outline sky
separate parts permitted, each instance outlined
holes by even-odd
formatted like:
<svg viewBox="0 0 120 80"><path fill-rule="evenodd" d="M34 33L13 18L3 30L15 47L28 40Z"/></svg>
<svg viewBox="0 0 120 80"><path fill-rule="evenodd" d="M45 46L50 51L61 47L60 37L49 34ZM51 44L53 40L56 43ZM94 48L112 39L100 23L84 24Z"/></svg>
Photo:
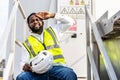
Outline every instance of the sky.
<svg viewBox="0 0 120 80"><path fill-rule="evenodd" d="M101 16L108 10L108 18L109 18L113 15L120 10L120 0L94 0L95 2L95 4L96 8L95 6L96 10L95 8L96 19L97 19Z"/></svg>

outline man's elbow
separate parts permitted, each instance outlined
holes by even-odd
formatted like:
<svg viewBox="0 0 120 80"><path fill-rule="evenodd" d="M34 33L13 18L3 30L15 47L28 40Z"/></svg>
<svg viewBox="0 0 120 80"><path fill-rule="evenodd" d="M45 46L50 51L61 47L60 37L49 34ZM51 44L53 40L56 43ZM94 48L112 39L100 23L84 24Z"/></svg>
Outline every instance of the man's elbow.
<svg viewBox="0 0 120 80"><path fill-rule="evenodd" d="M72 26L76 24L76 22L73 18L68 24L70 26Z"/></svg>

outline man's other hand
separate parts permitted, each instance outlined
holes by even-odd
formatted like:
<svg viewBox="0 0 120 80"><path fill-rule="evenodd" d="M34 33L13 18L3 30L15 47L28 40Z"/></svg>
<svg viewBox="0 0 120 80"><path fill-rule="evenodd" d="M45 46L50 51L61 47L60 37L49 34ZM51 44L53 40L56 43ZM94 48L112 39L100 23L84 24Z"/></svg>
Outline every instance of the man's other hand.
<svg viewBox="0 0 120 80"><path fill-rule="evenodd" d="M30 65L29 64L25 64L23 67L23 70L26 71L32 71L32 69Z"/></svg>

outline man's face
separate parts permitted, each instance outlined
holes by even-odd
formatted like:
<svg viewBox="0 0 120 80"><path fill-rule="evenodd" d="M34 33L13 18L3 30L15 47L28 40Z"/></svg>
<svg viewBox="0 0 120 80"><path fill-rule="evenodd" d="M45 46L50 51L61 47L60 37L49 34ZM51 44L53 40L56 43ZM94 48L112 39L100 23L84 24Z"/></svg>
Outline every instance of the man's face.
<svg viewBox="0 0 120 80"><path fill-rule="evenodd" d="M29 20L29 24L28 24L30 28L32 31L32 32L37 33L42 33L43 29L43 25L44 25L43 21L41 19L34 15L30 16Z"/></svg>

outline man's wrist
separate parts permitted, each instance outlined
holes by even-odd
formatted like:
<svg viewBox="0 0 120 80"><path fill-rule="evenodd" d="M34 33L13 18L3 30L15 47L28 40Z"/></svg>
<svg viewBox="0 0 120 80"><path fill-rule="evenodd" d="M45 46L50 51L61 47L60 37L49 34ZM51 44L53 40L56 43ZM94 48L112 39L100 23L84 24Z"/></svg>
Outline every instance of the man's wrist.
<svg viewBox="0 0 120 80"><path fill-rule="evenodd" d="M59 20L61 16L61 14L59 13L55 13L55 17L53 17L57 20Z"/></svg>
<svg viewBox="0 0 120 80"><path fill-rule="evenodd" d="M55 17L55 13L52 13L51 16L51 18L54 18Z"/></svg>

